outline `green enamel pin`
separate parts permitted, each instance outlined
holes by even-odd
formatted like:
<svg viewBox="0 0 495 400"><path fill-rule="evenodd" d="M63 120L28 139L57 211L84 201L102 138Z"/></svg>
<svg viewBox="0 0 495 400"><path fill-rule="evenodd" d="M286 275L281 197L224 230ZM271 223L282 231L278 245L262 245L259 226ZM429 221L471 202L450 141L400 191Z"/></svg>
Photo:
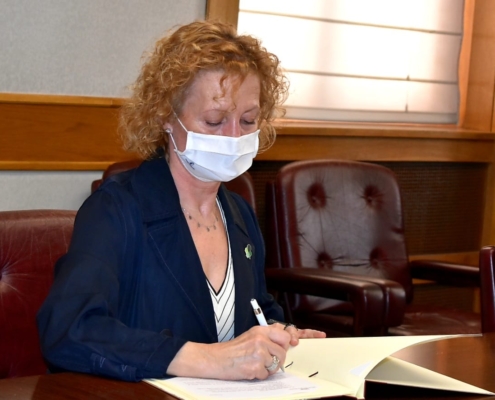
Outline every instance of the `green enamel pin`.
<svg viewBox="0 0 495 400"><path fill-rule="evenodd" d="M245 249L245 255L247 259L251 259L252 255L252 249L250 244L249 244L245 247L244 251Z"/></svg>

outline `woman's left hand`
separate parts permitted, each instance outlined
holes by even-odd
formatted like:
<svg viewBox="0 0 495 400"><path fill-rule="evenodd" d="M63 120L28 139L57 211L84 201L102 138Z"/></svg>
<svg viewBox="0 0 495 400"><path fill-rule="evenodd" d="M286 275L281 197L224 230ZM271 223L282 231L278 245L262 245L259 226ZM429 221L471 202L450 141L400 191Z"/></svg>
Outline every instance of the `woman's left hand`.
<svg viewBox="0 0 495 400"><path fill-rule="evenodd" d="M278 322L272 325L280 329L287 331L291 336L290 345L295 346L299 343L299 339L304 338L326 338L326 333L321 331L310 329L298 329L295 325L291 324L279 323Z"/></svg>

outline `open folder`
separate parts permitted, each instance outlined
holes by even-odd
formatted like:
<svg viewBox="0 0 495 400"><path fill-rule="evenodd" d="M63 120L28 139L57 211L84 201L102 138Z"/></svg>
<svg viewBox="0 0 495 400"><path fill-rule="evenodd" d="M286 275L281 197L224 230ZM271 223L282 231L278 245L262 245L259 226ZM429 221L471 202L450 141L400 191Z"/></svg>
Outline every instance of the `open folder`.
<svg viewBox="0 0 495 400"><path fill-rule="evenodd" d="M265 380L241 381L228 381L209 379L185 378L180 377L162 380L152 379L145 381L183 400L244 399L268 399L272 400L311 399L336 396L348 396L364 400L365 381L370 381L424 388L438 389L469 393L493 395L494 393L401 360L390 356L392 354L407 347L430 341L460 337L464 335L425 335L422 336L364 337L313 339L301 339L299 345L289 349L285 362L285 373L279 372Z"/></svg>

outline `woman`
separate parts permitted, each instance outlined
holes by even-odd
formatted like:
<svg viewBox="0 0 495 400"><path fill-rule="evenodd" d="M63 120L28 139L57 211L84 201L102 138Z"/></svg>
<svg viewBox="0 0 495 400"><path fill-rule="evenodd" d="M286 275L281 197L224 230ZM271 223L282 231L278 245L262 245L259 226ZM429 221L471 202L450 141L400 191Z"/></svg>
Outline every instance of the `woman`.
<svg viewBox="0 0 495 400"><path fill-rule="evenodd" d="M51 368L92 373L131 381L172 375L227 379L264 379L278 370L290 345L296 345L301 337L323 337L324 333L276 323L267 327L259 327L249 300L256 299L268 319L283 320L282 310L266 290L263 272L264 252L262 237L253 211L241 197L227 191L221 182L231 180L248 169L261 144L266 148L273 140L273 129L270 124L278 105L283 101L287 87L276 57L261 47L258 41L248 36L238 36L233 28L220 23L196 22L184 26L157 42L154 52L149 56L133 89L133 96L123 110L124 142L127 149L139 152L146 160L136 169L107 180L83 205L78 213L69 252L57 262L53 288L37 316L43 353Z"/></svg>

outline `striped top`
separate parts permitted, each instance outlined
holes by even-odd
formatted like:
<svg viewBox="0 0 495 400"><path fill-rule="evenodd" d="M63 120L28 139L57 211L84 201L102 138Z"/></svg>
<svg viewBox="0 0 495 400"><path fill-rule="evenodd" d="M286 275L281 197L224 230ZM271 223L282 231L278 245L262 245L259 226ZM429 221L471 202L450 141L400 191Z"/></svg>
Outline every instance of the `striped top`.
<svg viewBox="0 0 495 400"><path fill-rule="evenodd" d="M235 304L235 290L233 264L231 254L230 241L227 229L226 228L226 222L224 212L217 197L217 203L221 214L227 237L228 245L228 256L226 276L218 292L216 292L207 279L209 289L212 300L217 330L218 340L220 342L228 341L234 338L234 326Z"/></svg>

